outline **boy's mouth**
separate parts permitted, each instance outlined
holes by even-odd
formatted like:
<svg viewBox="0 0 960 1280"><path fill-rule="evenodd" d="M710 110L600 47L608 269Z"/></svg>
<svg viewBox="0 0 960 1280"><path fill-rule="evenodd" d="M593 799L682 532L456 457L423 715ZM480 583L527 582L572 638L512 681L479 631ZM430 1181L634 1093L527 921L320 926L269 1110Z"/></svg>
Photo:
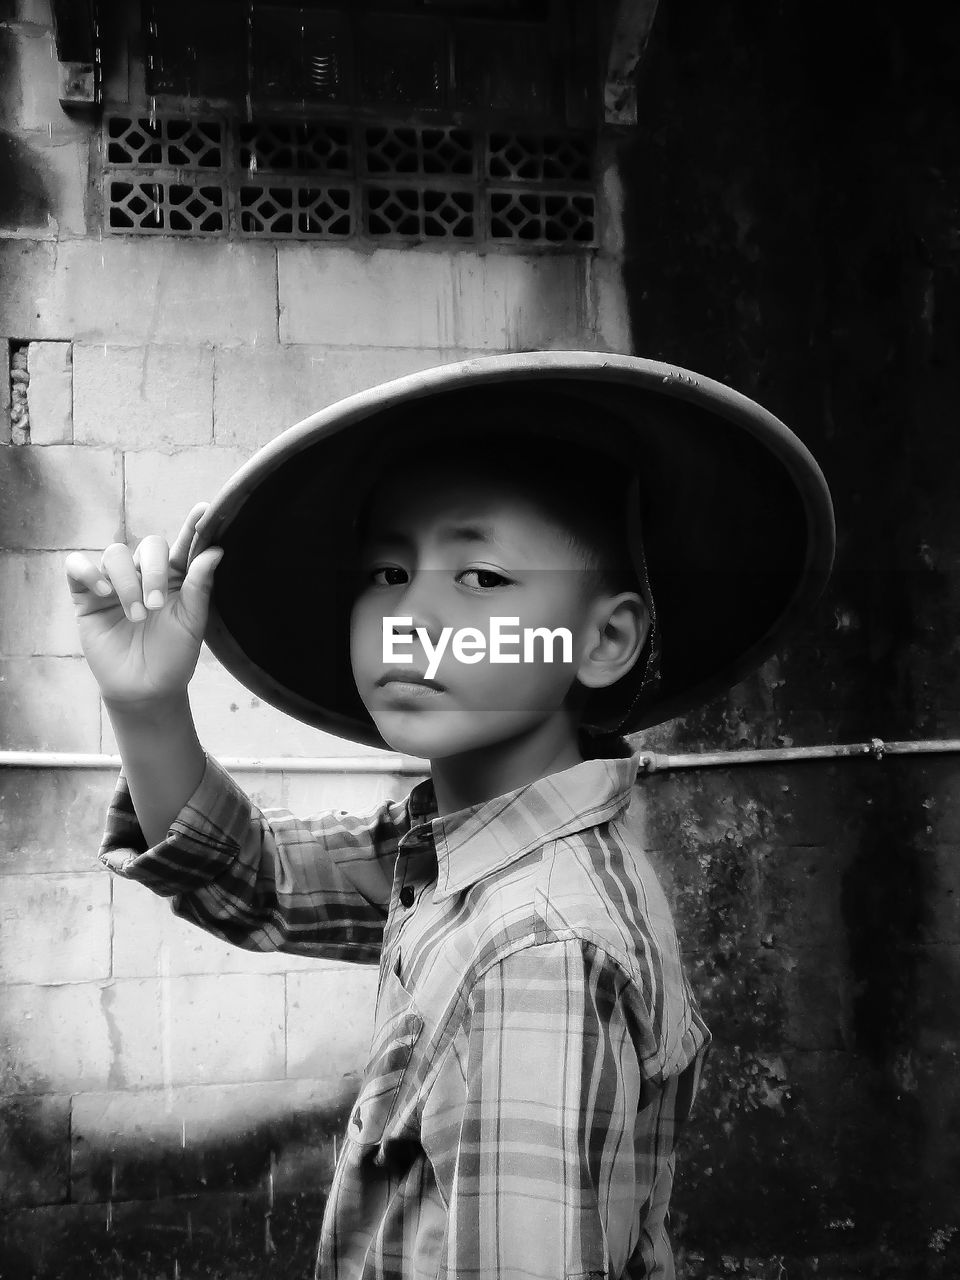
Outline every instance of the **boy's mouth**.
<svg viewBox="0 0 960 1280"><path fill-rule="evenodd" d="M391 667L376 681L377 685L382 686L392 683L423 685L438 692L445 691L444 686L435 680L428 678L410 667Z"/></svg>

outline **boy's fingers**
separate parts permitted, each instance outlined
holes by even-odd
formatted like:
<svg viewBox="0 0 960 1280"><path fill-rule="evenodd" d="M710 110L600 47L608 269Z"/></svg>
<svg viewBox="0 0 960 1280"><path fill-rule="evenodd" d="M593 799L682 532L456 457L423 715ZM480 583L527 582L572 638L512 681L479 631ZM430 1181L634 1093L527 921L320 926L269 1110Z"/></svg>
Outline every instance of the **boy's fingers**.
<svg viewBox="0 0 960 1280"><path fill-rule="evenodd" d="M197 523L209 506L209 502L201 502L193 506L187 516L169 552L169 563L172 570L181 574L185 571L189 553L193 540Z"/></svg>
<svg viewBox="0 0 960 1280"><path fill-rule="evenodd" d="M142 588L131 550L123 543L111 543L101 554L101 569L104 575L112 583L127 616L132 621L141 621L147 616L142 600Z"/></svg>
<svg viewBox="0 0 960 1280"><path fill-rule="evenodd" d="M212 590L215 570L223 555L223 549L219 547L209 547L199 554L190 565L180 589L180 602L191 617L198 618L206 615L208 599Z"/></svg>
<svg viewBox="0 0 960 1280"><path fill-rule="evenodd" d="M113 587L89 557L80 552L71 552L64 561L64 568L71 593L77 595L91 592L104 598L113 594Z"/></svg>
<svg viewBox="0 0 960 1280"><path fill-rule="evenodd" d="M224 555L222 547L207 547L193 561L189 567L184 583L209 593L212 589L215 569Z"/></svg>
<svg viewBox="0 0 960 1280"><path fill-rule="evenodd" d="M161 609L165 601L168 587L168 563L169 549L166 540L160 535L148 535L139 543L134 556L134 563L139 567L142 585L142 595L144 603L148 609Z"/></svg>

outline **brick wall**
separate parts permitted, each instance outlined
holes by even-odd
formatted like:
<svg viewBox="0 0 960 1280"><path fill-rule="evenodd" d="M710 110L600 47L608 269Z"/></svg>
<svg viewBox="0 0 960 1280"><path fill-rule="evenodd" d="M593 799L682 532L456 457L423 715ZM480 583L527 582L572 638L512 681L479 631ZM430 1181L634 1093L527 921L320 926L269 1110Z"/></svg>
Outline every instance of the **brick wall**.
<svg viewBox="0 0 960 1280"><path fill-rule="evenodd" d="M387 379L469 356L529 348L629 350L628 324L617 259L616 174L609 167L606 247L589 255L532 255L246 243L100 235L91 165L98 126L65 116L59 105L49 6L41 0L8 5L0 30L3 82L0 115L0 322L0 660L0 750L115 753L116 747L93 680L81 656L62 566L69 549L97 552L116 538L133 545L150 531L172 538L192 503L208 498L254 449L324 405ZM167 903L100 870L95 861L112 770L4 768L0 770L0 1135L0 1190L8 1208L1 1274L76 1277L109 1272L118 1257L138 1275L219 1274L306 1273L319 1227L322 1194L369 1042L375 969L244 953L172 917ZM202 742L219 756L381 755L300 725L258 701L204 653L190 694ZM359 807L406 794L416 778L370 773L337 777L258 773L236 776L258 803L307 812L325 807Z"/></svg>

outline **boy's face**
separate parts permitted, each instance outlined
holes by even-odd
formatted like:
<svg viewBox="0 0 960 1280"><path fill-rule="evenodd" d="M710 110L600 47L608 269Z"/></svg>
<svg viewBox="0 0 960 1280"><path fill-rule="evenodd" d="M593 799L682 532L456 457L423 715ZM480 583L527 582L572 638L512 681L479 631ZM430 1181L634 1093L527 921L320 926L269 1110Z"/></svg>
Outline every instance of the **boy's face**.
<svg viewBox="0 0 960 1280"><path fill-rule="evenodd" d="M578 558L563 542L562 533L519 488L510 484L507 462L503 480L471 476L469 468L438 463L395 471L380 481L370 502L367 536L360 550L361 583L351 614L351 662L359 694L385 741L396 751L430 759L440 759L505 740L533 728L562 708L591 638L592 605ZM422 676L429 674L443 689L411 689L395 681L379 683L389 668L404 664ZM533 640L529 661L523 658L527 628L568 629L571 638L570 657L566 660L561 640ZM494 619L517 619L501 624L500 654L520 661L494 661ZM467 627L479 632L485 644L474 643L456 650L457 635ZM410 619L390 624L387 632L396 637L394 659L385 655L384 618ZM451 526L483 527L489 540L455 535ZM440 653L444 629L448 629L446 648ZM463 661L464 653L479 661Z"/></svg>

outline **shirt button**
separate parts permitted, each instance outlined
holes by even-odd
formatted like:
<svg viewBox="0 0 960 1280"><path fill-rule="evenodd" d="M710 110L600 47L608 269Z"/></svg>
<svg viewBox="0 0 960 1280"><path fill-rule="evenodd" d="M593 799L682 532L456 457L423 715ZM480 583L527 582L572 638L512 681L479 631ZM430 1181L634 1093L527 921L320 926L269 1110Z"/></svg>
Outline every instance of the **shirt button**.
<svg viewBox="0 0 960 1280"><path fill-rule="evenodd" d="M399 897L401 903L405 908L409 908L413 904L415 897L415 888L411 885L406 885L401 889Z"/></svg>

